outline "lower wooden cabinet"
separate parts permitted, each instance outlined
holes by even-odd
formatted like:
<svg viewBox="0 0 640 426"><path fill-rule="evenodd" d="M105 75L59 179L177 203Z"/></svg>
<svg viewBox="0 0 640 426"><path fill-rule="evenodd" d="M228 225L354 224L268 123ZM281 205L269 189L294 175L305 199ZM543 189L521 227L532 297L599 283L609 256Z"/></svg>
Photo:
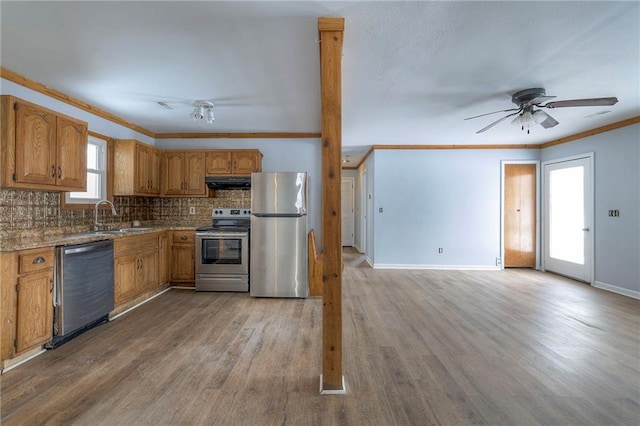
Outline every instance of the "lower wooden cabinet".
<svg viewBox="0 0 640 426"><path fill-rule="evenodd" d="M115 302L116 306L128 301L142 293L155 288L158 284L158 233L120 238L114 241L114 270Z"/></svg>
<svg viewBox="0 0 640 426"><path fill-rule="evenodd" d="M172 238L171 263L171 281L184 286L195 286L195 231L172 231Z"/></svg>
<svg viewBox="0 0 640 426"><path fill-rule="evenodd" d="M165 284L170 282L171 253L171 249L169 241L169 232L164 231L160 233L158 237L158 249L159 253L158 260L158 280L159 284Z"/></svg>
<svg viewBox="0 0 640 426"><path fill-rule="evenodd" d="M54 268L54 247L47 248L0 253L1 277L0 281L2 297L0 314L2 323L0 356L2 360L9 359L49 342L53 335L53 290Z"/></svg>

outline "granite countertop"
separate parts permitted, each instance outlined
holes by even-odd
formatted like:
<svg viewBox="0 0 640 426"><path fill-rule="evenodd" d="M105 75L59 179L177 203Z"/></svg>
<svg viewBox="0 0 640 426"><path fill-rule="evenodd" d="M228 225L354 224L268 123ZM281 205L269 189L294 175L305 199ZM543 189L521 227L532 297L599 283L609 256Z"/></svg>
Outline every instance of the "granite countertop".
<svg viewBox="0 0 640 426"><path fill-rule="evenodd" d="M210 223L186 223L170 224L155 223L142 226L140 231L132 230L122 234L102 233L88 229L82 229L72 228L68 229L58 228L57 229L37 230L30 229L12 233L7 233L0 238L0 252L15 251L20 250L77 244L94 241L109 240L114 240L120 238L157 232L177 230L194 230L199 227L210 225ZM129 226L121 226L112 229L125 228L132 228Z"/></svg>

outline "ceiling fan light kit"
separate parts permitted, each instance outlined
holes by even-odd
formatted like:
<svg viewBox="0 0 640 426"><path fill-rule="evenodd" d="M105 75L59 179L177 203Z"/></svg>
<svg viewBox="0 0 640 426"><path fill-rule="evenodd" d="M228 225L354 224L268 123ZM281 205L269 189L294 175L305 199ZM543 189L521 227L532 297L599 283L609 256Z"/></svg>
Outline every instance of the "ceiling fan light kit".
<svg viewBox="0 0 640 426"><path fill-rule="evenodd" d="M205 120L209 124L215 123L215 119L213 111L214 103L207 101L198 101L194 103L194 109L190 116L194 120Z"/></svg>
<svg viewBox="0 0 640 426"><path fill-rule="evenodd" d="M556 96L547 96L544 88L531 88L516 92L512 96L512 102L519 107L487 113L476 116L465 118L467 120L502 112L508 112L515 111L495 121L475 133L481 133L495 126L509 117L516 116L511 122L513 125L520 126L523 131L526 129L528 134L531 127L538 125L544 128L549 128L554 127L560 123L540 108L556 108L565 107L613 105L619 101L616 97L594 98L547 102Z"/></svg>

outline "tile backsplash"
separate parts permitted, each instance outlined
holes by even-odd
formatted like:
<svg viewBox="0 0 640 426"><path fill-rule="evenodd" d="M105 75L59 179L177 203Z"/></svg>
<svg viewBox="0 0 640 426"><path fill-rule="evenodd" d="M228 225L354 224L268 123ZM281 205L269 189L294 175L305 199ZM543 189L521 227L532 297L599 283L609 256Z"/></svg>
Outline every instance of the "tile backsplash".
<svg viewBox="0 0 640 426"><path fill-rule="evenodd" d="M105 224L138 221L184 222L205 221L211 220L211 213L214 208L250 208L250 190L217 190L214 198L173 198L122 196L114 196L114 203L118 216L113 216L110 209L101 209L98 213L98 219ZM0 231L15 231L23 229L67 227L72 226L92 226L94 219L94 209L61 209L59 200L65 193L11 189L0 189ZM189 214L190 207L195 207L195 214Z"/></svg>

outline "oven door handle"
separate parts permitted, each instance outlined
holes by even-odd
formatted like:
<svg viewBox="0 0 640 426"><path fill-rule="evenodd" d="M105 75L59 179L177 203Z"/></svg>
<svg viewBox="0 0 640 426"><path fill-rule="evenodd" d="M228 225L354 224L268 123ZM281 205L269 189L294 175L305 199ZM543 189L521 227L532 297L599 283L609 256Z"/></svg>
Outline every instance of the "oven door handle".
<svg viewBox="0 0 640 426"><path fill-rule="evenodd" d="M199 238L241 238L248 237L248 233L240 233L226 232L222 232L220 233L215 233L197 234L195 235Z"/></svg>

